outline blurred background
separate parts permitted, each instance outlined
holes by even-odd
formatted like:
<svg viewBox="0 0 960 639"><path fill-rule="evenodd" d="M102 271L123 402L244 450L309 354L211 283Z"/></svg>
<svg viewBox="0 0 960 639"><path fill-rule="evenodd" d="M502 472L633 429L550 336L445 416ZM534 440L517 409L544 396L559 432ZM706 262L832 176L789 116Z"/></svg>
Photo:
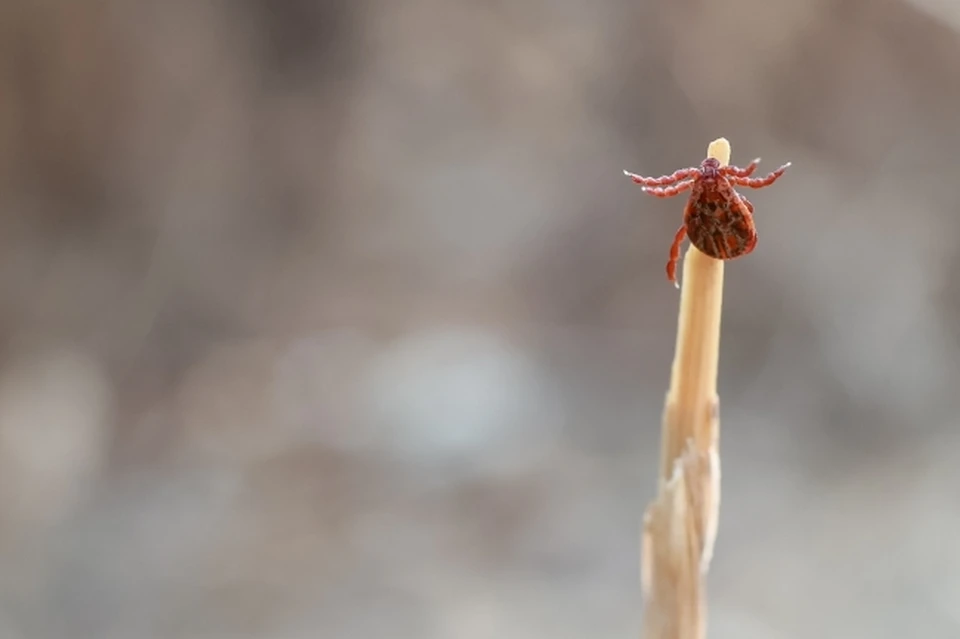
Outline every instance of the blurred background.
<svg viewBox="0 0 960 639"><path fill-rule="evenodd" d="M632 0L628 1L242 0L219 2L116 0L0 0L0 639L436 639L634 637L640 627L639 526L656 484L660 417L673 353L678 296L663 271L683 201L648 198L621 171L657 176L699 162L712 138L731 139L735 164L763 156L758 174L794 162L777 186L753 193L760 239L756 253L727 267L721 366L723 505L709 594L712 639L960 637L960 213L956 191L960 166L960 4L941 0Z"/></svg>

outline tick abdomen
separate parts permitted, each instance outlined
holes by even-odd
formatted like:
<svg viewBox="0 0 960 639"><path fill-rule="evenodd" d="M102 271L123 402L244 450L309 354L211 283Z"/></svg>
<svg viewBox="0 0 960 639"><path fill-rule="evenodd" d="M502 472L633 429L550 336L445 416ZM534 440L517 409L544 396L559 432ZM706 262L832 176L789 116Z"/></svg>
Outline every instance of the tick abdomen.
<svg viewBox="0 0 960 639"><path fill-rule="evenodd" d="M686 221L687 234L691 242L702 252L709 256L719 259L730 259L742 256L752 251L757 239L755 228L739 211L734 211L720 203L709 201L705 207L691 211Z"/></svg>
<svg viewBox="0 0 960 639"><path fill-rule="evenodd" d="M756 232L745 238L728 234L729 233L718 228L711 231L701 228L694 231L688 227L688 235L692 244L705 254L716 259L728 260L743 256L751 252L756 243Z"/></svg>

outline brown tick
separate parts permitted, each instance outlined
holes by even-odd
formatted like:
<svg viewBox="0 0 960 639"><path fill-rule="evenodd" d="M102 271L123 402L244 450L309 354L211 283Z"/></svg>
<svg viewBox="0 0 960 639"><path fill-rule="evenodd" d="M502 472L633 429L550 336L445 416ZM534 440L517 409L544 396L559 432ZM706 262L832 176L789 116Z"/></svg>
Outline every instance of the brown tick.
<svg viewBox="0 0 960 639"><path fill-rule="evenodd" d="M624 171L634 182L642 185L645 192L660 198L672 197L690 189L690 195L684 210L683 223L675 235L666 269L668 280L677 285L676 272L681 243L686 235L694 246L705 254L716 259L727 260L746 255L753 251L757 242L757 234L753 218L754 206L748 199L735 191L736 185L760 189L775 182L791 164L789 162L763 178L750 178L761 159L755 159L747 167L721 166L718 159L707 157L699 166L679 170L670 175L657 178L644 177Z"/></svg>

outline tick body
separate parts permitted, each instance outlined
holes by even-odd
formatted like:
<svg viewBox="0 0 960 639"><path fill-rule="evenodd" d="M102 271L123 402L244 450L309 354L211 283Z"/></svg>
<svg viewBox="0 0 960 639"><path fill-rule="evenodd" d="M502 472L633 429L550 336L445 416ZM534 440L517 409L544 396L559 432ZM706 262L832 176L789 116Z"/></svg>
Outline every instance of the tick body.
<svg viewBox="0 0 960 639"><path fill-rule="evenodd" d="M672 197L690 191L683 215L683 223L675 235L666 269L668 279L677 286L676 271L682 241L686 235L697 249L715 259L728 260L749 254L757 244L757 233L753 218L754 207L750 201L735 190L735 186L762 188L775 182L790 166L789 162L763 178L751 177L760 160L755 158L747 167L721 166L719 160L708 157L699 166L679 170L670 175L654 178L644 177L624 171L634 182L643 185L643 190L653 196L663 198Z"/></svg>

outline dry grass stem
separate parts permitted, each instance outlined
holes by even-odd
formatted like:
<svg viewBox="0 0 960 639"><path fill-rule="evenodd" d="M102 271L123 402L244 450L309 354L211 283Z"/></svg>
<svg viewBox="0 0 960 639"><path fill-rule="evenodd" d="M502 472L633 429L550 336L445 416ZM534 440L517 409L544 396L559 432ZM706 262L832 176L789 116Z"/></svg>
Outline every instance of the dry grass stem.
<svg viewBox="0 0 960 639"><path fill-rule="evenodd" d="M662 428L661 470L657 497L645 513L642 540L643 639L703 639L706 633L705 581L717 528L720 495L719 436L719 406L717 394L717 378L724 267L724 262L707 256L691 245L683 261L677 341L669 391L666 398ZM708 156L717 158L723 166L730 162L730 144L721 137L708 146Z"/></svg>

